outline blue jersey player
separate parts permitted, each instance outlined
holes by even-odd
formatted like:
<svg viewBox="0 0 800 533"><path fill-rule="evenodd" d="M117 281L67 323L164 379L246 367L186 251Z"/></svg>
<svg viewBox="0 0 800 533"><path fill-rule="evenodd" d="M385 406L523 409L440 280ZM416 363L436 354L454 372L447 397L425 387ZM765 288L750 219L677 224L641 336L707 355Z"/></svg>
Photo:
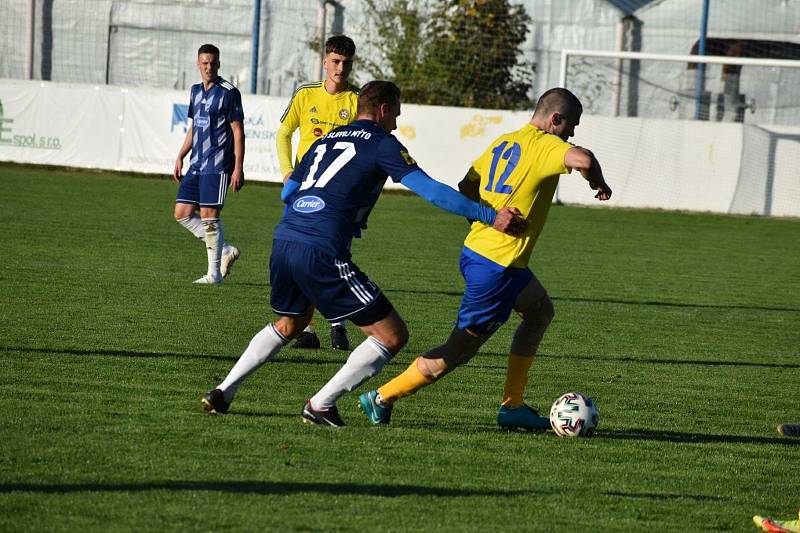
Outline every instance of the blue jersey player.
<svg viewBox="0 0 800 533"><path fill-rule="evenodd" d="M173 178L180 183L174 213L175 219L199 239L204 241L207 249L208 265L207 274L194 282L201 284L219 284L228 274L232 265L240 255L240 250L225 242L220 217L229 184L237 192L244 184L243 163L245 147L241 96L237 88L219 76L219 49L213 45L205 44L199 48L197 64L203 81L192 86L190 93L189 116L192 122L177 157L173 171ZM182 176L183 160L191 149L190 167L186 175Z"/></svg>
<svg viewBox="0 0 800 533"><path fill-rule="evenodd" d="M338 398L376 374L407 343L408 331L403 320L383 293L351 260L350 245L353 236L360 234L388 176L445 210L477 220L502 232L520 235L525 226L516 208L494 209L477 203L426 175L392 134L400 108L400 91L395 84L385 81L372 81L359 92L356 121L334 130L313 144L284 186L282 197L289 206L274 232L272 254L270 259L271 307L281 318L257 333L222 383L203 397L202 404L207 412L226 413L238 388L247 376L271 358L306 326L315 307L328 320L351 320L368 338L352 351L343 367L303 406L302 417L308 423L332 426L344 426L336 407Z"/></svg>

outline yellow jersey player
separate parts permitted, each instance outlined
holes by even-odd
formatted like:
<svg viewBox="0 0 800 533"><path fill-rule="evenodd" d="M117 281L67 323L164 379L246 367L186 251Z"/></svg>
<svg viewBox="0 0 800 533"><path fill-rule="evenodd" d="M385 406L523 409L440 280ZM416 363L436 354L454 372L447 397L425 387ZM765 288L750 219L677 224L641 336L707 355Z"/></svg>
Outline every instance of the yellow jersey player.
<svg viewBox="0 0 800 533"><path fill-rule="evenodd" d="M544 430L550 427L548 417L540 415L523 401L528 372L545 331L554 316L554 309L546 290L527 266L534 246L543 228L560 175L576 169L587 179L598 200L608 200L612 192L605 181L598 161L590 151L565 142L573 135L582 113L582 105L576 96L566 89L556 88L547 91L539 99L530 122L518 130L501 136L476 160L459 186L463 194L495 209L516 208L527 223L525 232L519 236L493 234L485 224L475 221L464 243L460 263L466 286L459 311L457 323L446 342L414 360L405 371L378 389L362 394L358 402L373 424L388 424L394 402L434 382L473 357L497 329L509 319L512 309L522 317L511 343L502 403L497 416L498 425L508 429Z"/></svg>
<svg viewBox="0 0 800 533"><path fill-rule="evenodd" d="M284 183L289 179L295 166L292 161L292 137L295 130L300 129L300 135L295 162L300 161L313 143L337 127L347 125L354 121L357 113L358 89L349 82L356 48L352 39L343 35L337 35L326 40L323 66L326 73L326 79L322 81L303 85L296 90L281 119L281 124L277 133L277 153ZM349 342L344 322L331 323L331 346L336 349L349 350ZM315 349L320 347L320 342L312 325L311 323L298 338L294 347Z"/></svg>
<svg viewBox="0 0 800 533"><path fill-rule="evenodd" d="M758 515L754 516L753 520L755 524L760 530L772 533L800 533L800 513L798 513L798 519L792 520L779 520L769 517L765 517Z"/></svg>

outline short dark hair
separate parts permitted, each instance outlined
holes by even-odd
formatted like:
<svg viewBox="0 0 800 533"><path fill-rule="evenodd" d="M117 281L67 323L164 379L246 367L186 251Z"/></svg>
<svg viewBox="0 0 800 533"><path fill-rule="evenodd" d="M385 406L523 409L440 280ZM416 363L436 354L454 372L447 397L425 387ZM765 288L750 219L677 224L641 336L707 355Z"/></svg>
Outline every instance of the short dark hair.
<svg viewBox="0 0 800 533"><path fill-rule="evenodd" d="M198 56L202 54L212 54L219 58L220 53L219 49L215 46L211 44L204 44L199 47L198 52Z"/></svg>
<svg viewBox="0 0 800 533"><path fill-rule="evenodd" d="M336 35L327 39L325 46L325 54L336 53L351 58L356 54L356 47L352 39L344 35Z"/></svg>
<svg viewBox="0 0 800 533"><path fill-rule="evenodd" d="M366 114L375 114L382 104L386 104L393 106L400 104L400 88L391 81L375 80L367 83L360 89L358 98L357 111L359 115Z"/></svg>
<svg viewBox="0 0 800 533"><path fill-rule="evenodd" d="M541 116L549 115L554 112L565 114L571 111L575 111L580 114L582 111L582 104L575 94L564 88L556 87L548 90L539 97L534 111L534 115Z"/></svg>

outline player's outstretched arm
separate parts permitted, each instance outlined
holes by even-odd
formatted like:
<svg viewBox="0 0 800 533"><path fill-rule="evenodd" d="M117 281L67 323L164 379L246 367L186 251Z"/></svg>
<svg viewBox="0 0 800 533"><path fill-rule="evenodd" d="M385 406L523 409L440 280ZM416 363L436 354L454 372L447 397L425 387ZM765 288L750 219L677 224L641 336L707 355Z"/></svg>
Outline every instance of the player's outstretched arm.
<svg viewBox="0 0 800 533"><path fill-rule="evenodd" d="M458 184L458 188L461 193L476 202L480 200L480 193L479 189L480 185L480 176L473 166L469 170L465 176Z"/></svg>
<svg viewBox="0 0 800 533"><path fill-rule="evenodd" d="M605 181L599 162L595 157L593 153L585 148L576 146L569 149L566 153L564 159L564 163L568 167L578 170L584 178L588 181L591 188L598 191L594 198L603 201L607 200L611 197L612 191Z"/></svg>
<svg viewBox="0 0 800 533"><path fill-rule="evenodd" d="M287 203L293 194L299 189L301 184L299 182L291 180L285 180L284 185L281 192L281 200L285 203Z"/></svg>
<svg viewBox="0 0 800 533"><path fill-rule="evenodd" d="M191 149L192 141L192 128L190 124L187 130L187 133L179 151L173 170L173 179L178 182L180 182L182 178L183 159L184 159Z"/></svg>
<svg viewBox="0 0 800 533"><path fill-rule="evenodd" d="M517 217L520 212L512 208L506 208L496 212L492 208L473 201L448 186L433 179L421 170L415 170L402 178L399 182L434 205L454 214L464 216L470 219L478 220L493 227L499 231L513 235L520 235L525 230L525 221Z"/></svg>

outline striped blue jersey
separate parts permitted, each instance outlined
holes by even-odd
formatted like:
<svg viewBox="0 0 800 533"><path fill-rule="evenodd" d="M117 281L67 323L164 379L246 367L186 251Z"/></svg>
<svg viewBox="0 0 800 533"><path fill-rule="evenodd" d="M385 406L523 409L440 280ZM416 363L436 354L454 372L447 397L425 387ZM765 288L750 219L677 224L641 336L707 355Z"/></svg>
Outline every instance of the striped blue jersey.
<svg viewBox="0 0 800 533"><path fill-rule="evenodd" d="M333 130L313 144L293 172L290 179L299 183L299 188L287 200L288 205L283 217L276 228L273 238L306 244L340 259L350 259L350 244L354 235L366 226L366 219L377 201L388 175L397 183L409 173L419 168L406 149L395 137L370 120L358 120Z"/></svg>
<svg viewBox="0 0 800 533"><path fill-rule="evenodd" d="M189 116L192 120L192 153L190 161L191 168L201 174L224 172L232 172L235 162L233 137L230 123L244 120L241 95L237 88L219 76L217 80L206 92L202 83L193 85L190 91Z"/></svg>

